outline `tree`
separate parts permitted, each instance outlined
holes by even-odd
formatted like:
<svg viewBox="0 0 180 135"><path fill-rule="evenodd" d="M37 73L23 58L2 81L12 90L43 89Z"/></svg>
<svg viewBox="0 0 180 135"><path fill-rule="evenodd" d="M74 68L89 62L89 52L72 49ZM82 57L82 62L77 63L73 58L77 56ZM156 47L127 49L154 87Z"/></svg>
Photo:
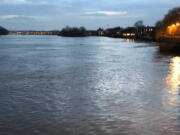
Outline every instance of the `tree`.
<svg viewBox="0 0 180 135"><path fill-rule="evenodd" d="M70 27L66 26L68 27L63 28L60 33L61 36L74 37L81 37L89 35L88 34L87 30L83 27L77 28L79 27Z"/></svg>
<svg viewBox="0 0 180 135"><path fill-rule="evenodd" d="M180 7L176 7L178 8L174 8L167 13L169 14L166 14L164 18L162 19L164 20L159 21L156 23L156 27L168 27L166 26L173 24L171 23L175 23L180 22Z"/></svg>
<svg viewBox="0 0 180 135"><path fill-rule="evenodd" d="M8 30L7 30L4 28L0 26L0 35L4 35L8 34Z"/></svg>
<svg viewBox="0 0 180 135"><path fill-rule="evenodd" d="M139 21L135 22L134 26L137 27L144 27L144 24L142 20L137 20Z"/></svg>

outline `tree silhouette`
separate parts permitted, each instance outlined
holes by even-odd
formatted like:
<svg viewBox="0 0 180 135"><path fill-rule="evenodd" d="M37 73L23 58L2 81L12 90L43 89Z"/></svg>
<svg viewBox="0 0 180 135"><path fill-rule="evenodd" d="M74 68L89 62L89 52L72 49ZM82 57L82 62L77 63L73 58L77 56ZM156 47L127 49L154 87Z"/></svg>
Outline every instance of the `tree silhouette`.
<svg viewBox="0 0 180 135"><path fill-rule="evenodd" d="M74 37L81 37L89 35L88 34L87 30L83 27L78 27L80 28L75 27L71 27L67 26L61 30L60 34L61 36Z"/></svg>
<svg viewBox="0 0 180 135"><path fill-rule="evenodd" d="M144 24L142 20L137 20L139 21L135 22L134 26L137 27L144 27Z"/></svg>
<svg viewBox="0 0 180 135"><path fill-rule="evenodd" d="M8 34L8 30L7 30L4 28L0 26L0 35L7 35Z"/></svg>

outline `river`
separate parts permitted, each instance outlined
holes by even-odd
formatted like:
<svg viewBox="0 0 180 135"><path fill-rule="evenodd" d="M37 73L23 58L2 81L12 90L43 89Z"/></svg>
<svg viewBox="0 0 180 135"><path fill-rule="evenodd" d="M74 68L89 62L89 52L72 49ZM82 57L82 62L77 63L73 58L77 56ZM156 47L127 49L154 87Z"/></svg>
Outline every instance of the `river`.
<svg viewBox="0 0 180 135"><path fill-rule="evenodd" d="M180 56L167 55L159 53L158 48L155 43L142 42L138 42L131 39L117 39L102 37L70 38L66 38L55 36L23 36L10 35L6 36L0 36L0 135L180 135Z"/></svg>

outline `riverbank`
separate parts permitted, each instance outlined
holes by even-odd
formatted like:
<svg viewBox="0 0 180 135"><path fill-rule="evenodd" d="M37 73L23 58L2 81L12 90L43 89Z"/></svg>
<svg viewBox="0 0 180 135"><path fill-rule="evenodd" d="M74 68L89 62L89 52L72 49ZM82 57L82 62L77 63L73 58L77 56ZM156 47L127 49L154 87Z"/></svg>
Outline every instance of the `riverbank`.
<svg viewBox="0 0 180 135"><path fill-rule="evenodd" d="M159 47L159 51L162 52L167 53L171 53L180 54L180 40L179 38L169 39L171 38L167 39L169 38L159 39L160 40L153 38L149 39L151 38L129 38L134 40L136 41L151 42L156 42ZM122 38L124 38L123 36Z"/></svg>
<svg viewBox="0 0 180 135"><path fill-rule="evenodd" d="M157 40L159 47L160 51L163 52L172 53L176 53L180 54L180 39L176 38L176 39L165 38L167 39L161 39Z"/></svg>

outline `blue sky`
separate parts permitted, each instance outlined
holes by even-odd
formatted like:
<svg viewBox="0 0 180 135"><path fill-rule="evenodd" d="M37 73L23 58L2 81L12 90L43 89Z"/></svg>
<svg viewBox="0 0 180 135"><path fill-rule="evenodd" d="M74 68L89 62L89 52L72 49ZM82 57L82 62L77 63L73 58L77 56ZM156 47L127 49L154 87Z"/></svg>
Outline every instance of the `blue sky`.
<svg viewBox="0 0 180 135"><path fill-rule="evenodd" d="M180 6L180 0L0 0L0 25L5 27L11 30L28 30L32 29L41 30L45 30L60 29L66 25L73 26L84 26L89 29L96 29L99 27L107 28L108 27L120 26L124 27L133 25L135 21L139 20L143 20L146 25L154 25L156 21L163 18L163 17L168 11L168 10L178 6Z"/></svg>

